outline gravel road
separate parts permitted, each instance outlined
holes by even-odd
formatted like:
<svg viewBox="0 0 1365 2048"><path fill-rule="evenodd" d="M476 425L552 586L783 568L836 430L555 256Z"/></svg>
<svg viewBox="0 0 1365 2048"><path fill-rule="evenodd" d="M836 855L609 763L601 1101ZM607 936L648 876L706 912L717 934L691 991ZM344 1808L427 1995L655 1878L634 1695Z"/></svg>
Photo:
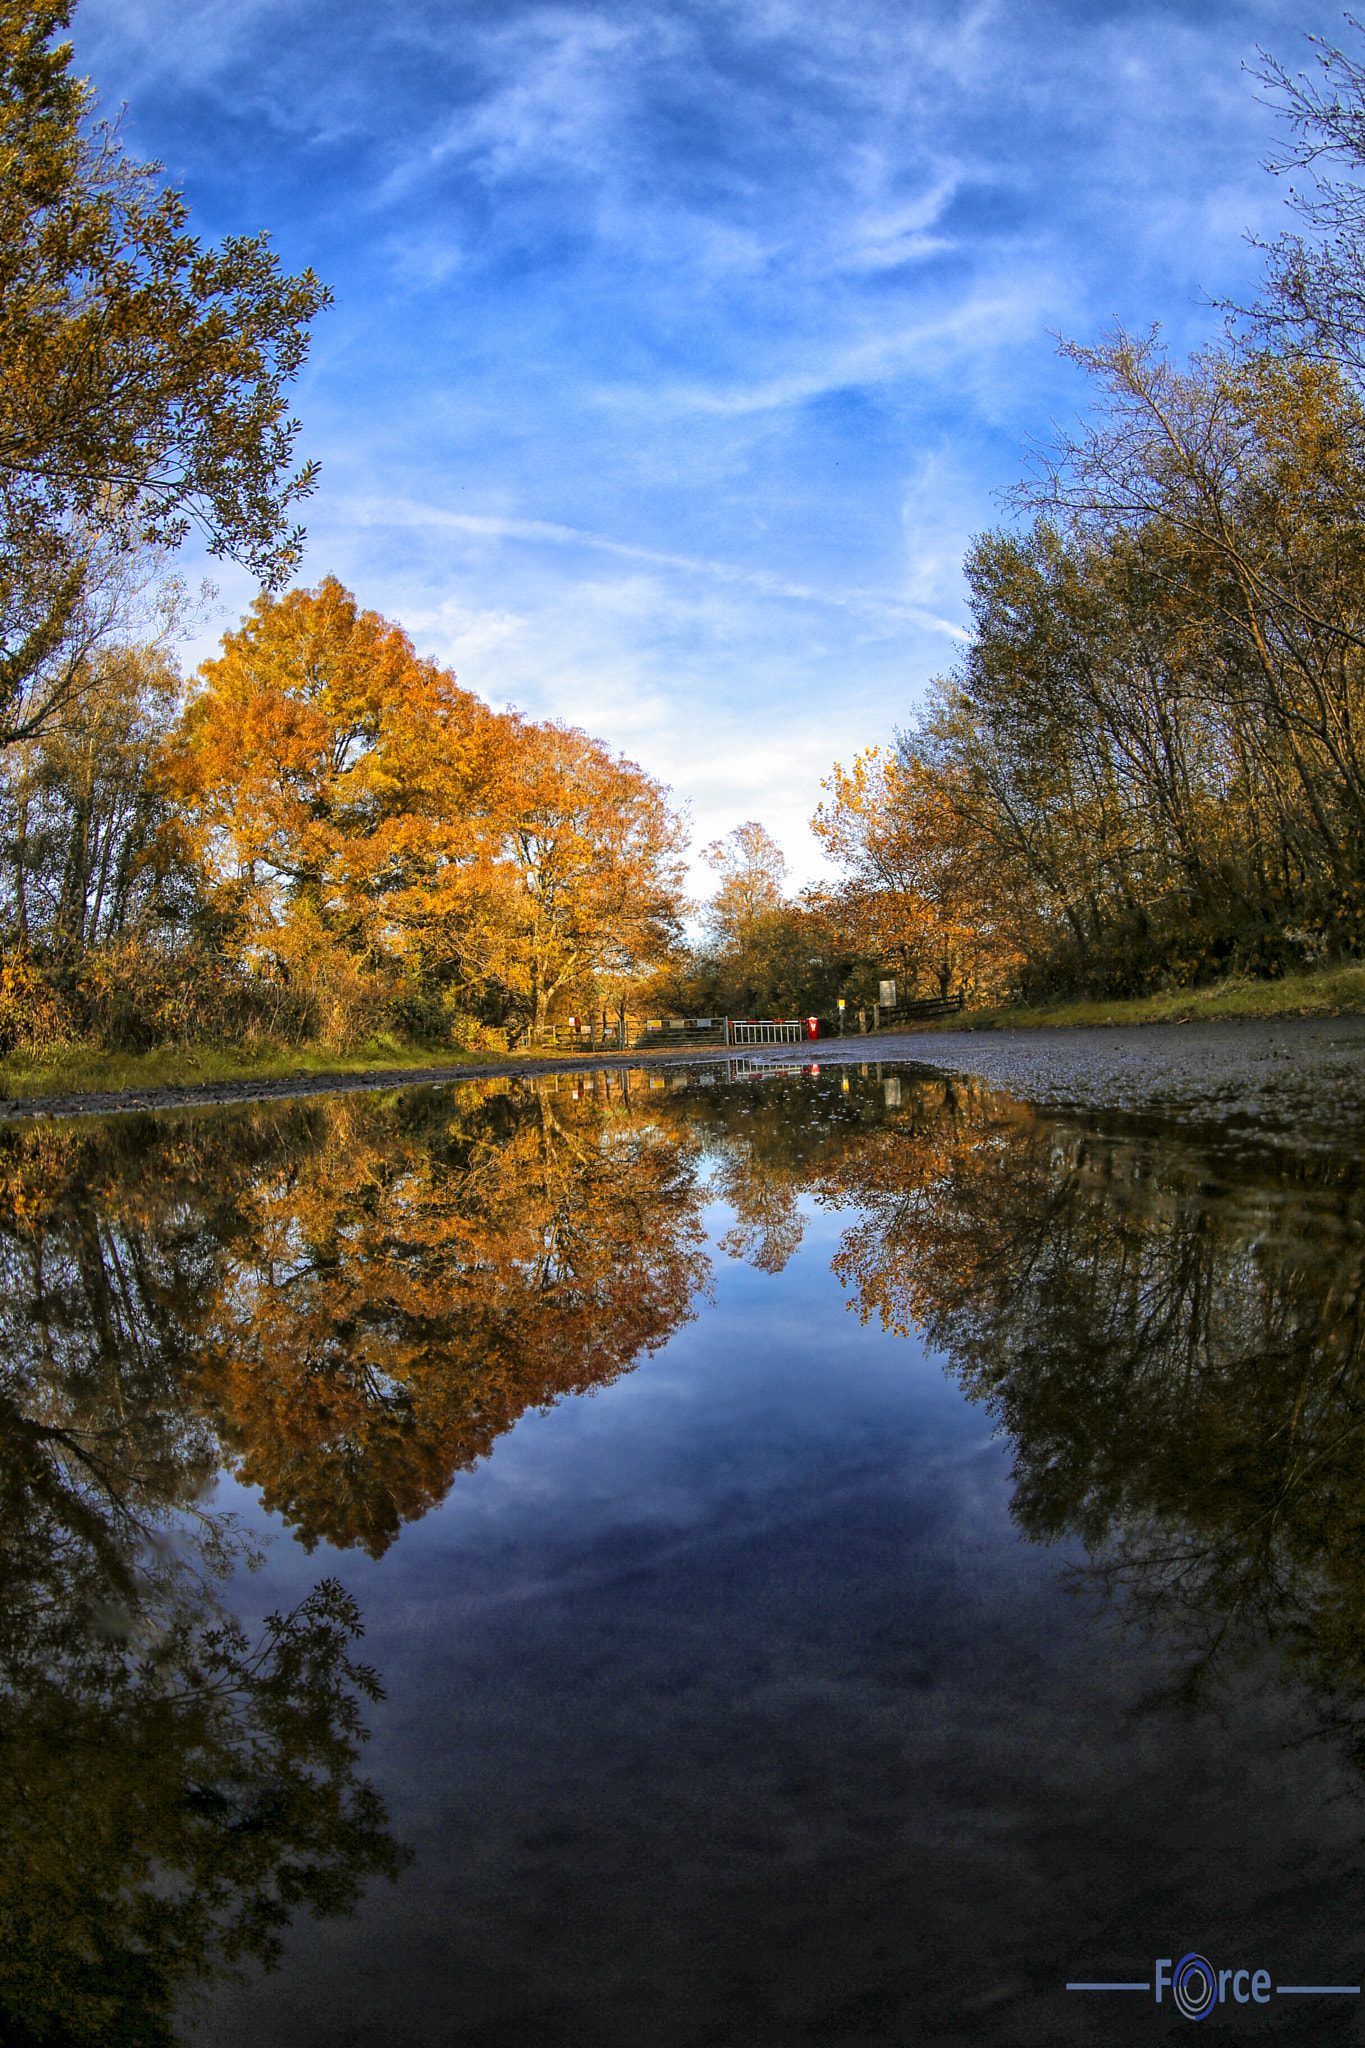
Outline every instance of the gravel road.
<svg viewBox="0 0 1365 2048"><path fill-rule="evenodd" d="M820 1050L822 1060L868 1059L908 1061L975 1076L1040 1106L1156 1114L1180 1123L1216 1124L1225 1132L1335 1143L1354 1133L1365 1139L1365 1015L1153 1025L912 1034L833 1042Z"/></svg>

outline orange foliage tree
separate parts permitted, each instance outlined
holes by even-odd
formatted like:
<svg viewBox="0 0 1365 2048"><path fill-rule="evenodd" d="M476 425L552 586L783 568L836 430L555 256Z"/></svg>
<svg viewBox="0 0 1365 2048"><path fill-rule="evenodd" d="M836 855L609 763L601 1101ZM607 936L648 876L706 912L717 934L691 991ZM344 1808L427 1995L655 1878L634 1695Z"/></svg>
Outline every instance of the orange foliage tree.
<svg viewBox="0 0 1365 2048"><path fill-rule="evenodd" d="M670 805L668 791L635 763L613 755L603 743L576 729L507 717L499 733L500 768L491 787L487 826L492 875L490 954L514 1004L538 1040L557 999L579 990L589 1003L609 995L618 999L679 943L684 880L685 822Z"/></svg>
<svg viewBox="0 0 1365 2048"><path fill-rule="evenodd" d="M677 940L686 831L663 786L583 732L493 712L433 661L419 659L404 631L366 610L330 576L315 589L261 597L216 660L204 662L182 721L165 749L160 774L178 809L174 825L203 876L210 921L258 971L391 997L396 987L445 995L475 1011L497 1010L543 1032L555 1001L577 990L618 992Z"/></svg>
<svg viewBox="0 0 1365 2048"><path fill-rule="evenodd" d="M827 794L811 824L828 857L843 870L840 885L828 901L828 911L857 949L895 964L907 993L928 978L945 997L955 984L970 986L985 975L1000 973L1002 949L981 903L970 821L954 776L911 745L902 745L894 755L872 746L855 757L850 771L837 764L821 786Z"/></svg>
<svg viewBox="0 0 1365 2048"><path fill-rule="evenodd" d="M455 789L432 785L458 783L490 713L433 663L420 661L403 631L365 610L330 576L315 591L295 590L278 600L262 593L239 631L224 636L222 657L203 663L183 720L166 751L164 766L220 915L242 926L254 946L286 947L290 925L333 931L366 942L375 907L385 905L415 809L430 840L433 811L448 831L462 809Z"/></svg>

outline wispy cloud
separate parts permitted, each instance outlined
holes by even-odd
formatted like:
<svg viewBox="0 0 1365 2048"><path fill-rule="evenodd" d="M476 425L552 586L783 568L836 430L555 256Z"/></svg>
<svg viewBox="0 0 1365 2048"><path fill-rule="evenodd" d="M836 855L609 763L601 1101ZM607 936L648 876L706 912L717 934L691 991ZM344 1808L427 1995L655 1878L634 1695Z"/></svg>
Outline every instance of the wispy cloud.
<svg viewBox="0 0 1365 2048"><path fill-rule="evenodd" d="M298 397L308 449L323 459L309 574L335 567L369 602L406 621L490 697L591 724L693 794L708 833L756 813L783 827L798 874L815 858L804 828L828 762L888 733L960 642L966 617L960 555L971 534L994 522L1027 446L1084 397L1050 335L1157 316L1180 348L1216 330L1209 299L1244 291L1256 264L1242 231L1272 231L1284 194L1259 168L1273 128L1241 69L1259 41L1293 58L1304 29L1340 30L1327 0L1046 0L1025 9L997 0L752 0L385 0L80 0L77 51L108 104L128 98L135 144L168 162L207 232L271 226L289 263L313 262L337 291Z"/></svg>
<svg viewBox="0 0 1365 2048"><path fill-rule="evenodd" d="M407 500L371 498L345 500L340 510L359 524L428 529L476 537L588 549L679 573L734 585L762 596L876 616L907 618L958 641L967 639L963 628L891 593L844 587L827 590L721 561L660 550L547 520L456 512Z"/></svg>

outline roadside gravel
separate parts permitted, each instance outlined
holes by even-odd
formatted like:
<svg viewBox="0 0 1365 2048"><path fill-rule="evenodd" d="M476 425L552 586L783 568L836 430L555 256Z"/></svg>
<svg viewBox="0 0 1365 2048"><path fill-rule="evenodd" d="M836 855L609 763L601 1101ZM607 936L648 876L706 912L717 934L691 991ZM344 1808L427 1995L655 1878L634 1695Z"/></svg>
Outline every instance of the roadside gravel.
<svg viewBox="0 0 1365 2048"><path fill-rule="evenodd" d="M1217 1124L1222 1133L1338 1144L1351 1133L1365 1137L1365 1015L1346 1015L1107 1027L1034 1028L997 1032L938 1032L837 1040L820 1047L821 1062L903 1061L980 1078L1036 1105L1162 1118L1180 1124Z"/></svg>

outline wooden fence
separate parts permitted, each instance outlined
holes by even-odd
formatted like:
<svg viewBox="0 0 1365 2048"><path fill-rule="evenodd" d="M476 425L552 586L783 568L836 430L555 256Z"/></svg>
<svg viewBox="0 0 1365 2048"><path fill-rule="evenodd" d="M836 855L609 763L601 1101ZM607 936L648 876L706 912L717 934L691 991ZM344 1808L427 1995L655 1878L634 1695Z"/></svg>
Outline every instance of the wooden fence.
<svg viewBox="0 0 1365 2048"><path fill-rule="evenodd" d="M901 1004L893 1009L883 1009L874 1005L874 1028L886 1029L894 1028L903 1023L940 1018L960 1013L966 1005L965 992L959 991L956 995L944 998L939 997L916 1000Z"/></svg>

